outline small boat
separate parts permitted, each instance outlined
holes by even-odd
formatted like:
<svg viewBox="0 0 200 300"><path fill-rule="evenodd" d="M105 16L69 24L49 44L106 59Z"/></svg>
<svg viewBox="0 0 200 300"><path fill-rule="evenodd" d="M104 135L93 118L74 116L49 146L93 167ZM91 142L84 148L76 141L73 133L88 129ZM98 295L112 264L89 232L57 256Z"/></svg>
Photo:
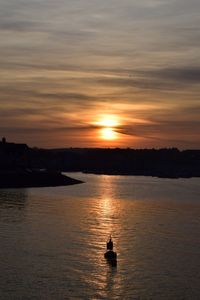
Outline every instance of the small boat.
<svg viewBox="0 0 200 300"><path fill-rule="evenodd" d="M112 266L116 266L117 264L117 253L113 251L113 243L111 235L110 236L110 237L108 241L107 242L106 247L107 245L107 250L104 254L104 256L107 260L109 264L110 263Z"/></svg>

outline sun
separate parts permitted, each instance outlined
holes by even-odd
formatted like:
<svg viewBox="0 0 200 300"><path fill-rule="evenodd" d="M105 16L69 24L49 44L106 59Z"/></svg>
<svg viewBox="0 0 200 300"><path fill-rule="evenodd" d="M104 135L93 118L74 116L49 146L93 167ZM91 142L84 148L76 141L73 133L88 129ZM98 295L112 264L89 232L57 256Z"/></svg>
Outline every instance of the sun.
<svg viewBox="0 0 200 300"><path fill-rule="evenodd" d="M117 134L112 128L106 127L104 128L102 128L101 131L101 138L103 138L105 140L115 140L117 138Z"/></svg>
<svg viewBox="0 0 200 300"><path fill-rule="evenodd" d="M115 117L111 116L103 116L99 121L95 122L95 124L101 127L110 128L114 128L118 126L119 124L119 123Z"/></svg>
<svg viewBox="0 0 200 300"><path fill-rule="evenodd" d="M96 121L92 122L91 124L95 126L97 129L99 134L98 135L100 139L104 140L111 141L115 140L119 138L118 130L117 130L121 124L120 124L118 116L105 114L101 114L101 115L96 116Z"/></svg>

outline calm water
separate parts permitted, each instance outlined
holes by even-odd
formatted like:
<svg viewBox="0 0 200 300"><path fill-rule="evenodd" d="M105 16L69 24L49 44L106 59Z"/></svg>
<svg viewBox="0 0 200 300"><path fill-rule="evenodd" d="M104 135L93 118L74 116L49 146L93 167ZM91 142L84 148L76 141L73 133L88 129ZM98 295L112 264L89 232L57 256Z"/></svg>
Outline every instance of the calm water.
<svg viewBox="0 0 200 300"><path fill-rule="evenodd" d="M15 299L96 299L159 299L177 300L188 299L196 300L200 299L200 179L183 179L175 180L140 177L84 175L79 173L71 174L75 178L85 180L85 184L65 187L0 190L0 299L6 300ZM118 254L118 265L115 269L105 263L104 259L105 243L110 232L112 233L116 250Z"/></svg>

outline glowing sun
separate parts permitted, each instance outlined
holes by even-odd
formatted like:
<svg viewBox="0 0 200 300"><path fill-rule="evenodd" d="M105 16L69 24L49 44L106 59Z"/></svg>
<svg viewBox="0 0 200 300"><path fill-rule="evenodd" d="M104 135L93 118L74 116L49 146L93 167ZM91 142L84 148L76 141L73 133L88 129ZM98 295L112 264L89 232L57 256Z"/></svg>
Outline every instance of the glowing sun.
<svg viewBox="0 0 200 300"><path fill-rule="evenodd" d="M96 123L103 127L110 128L112 128L118 126L119 124L116 119L111 118L107 119L109 118L104 118L100 121Z"/></svg>
<svg viewBox="0 0 200 300"><path fill-rule="evenodd" d="M117 134L112 128L106 127L104 128L102 128L101 131L101 137L106 140L113 140L117 138Z"/></svg>
<svg viewBox="0 0 200 300"><path fill-rule="evenodd" d="M119 123L115 116L107 116L103 115L105 116L101 116L99 121L94 123L96 125L100 128L100 138L106 140L114 140L118 138L118 134L116 131L116 129L119 125Z"/></svg>

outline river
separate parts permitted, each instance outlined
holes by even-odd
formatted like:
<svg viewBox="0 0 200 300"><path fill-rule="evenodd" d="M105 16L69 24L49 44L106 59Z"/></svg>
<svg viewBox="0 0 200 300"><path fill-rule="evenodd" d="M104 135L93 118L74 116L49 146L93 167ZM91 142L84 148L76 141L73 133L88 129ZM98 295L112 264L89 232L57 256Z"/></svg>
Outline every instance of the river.
<svg viewBox="0 0 200 300"><path fill-rule="evenodd" d="M178 300L189 299L196 300L200 299L200 289L199 285L200 271L200 178L182 179L162 179L150 177L124 176L112 176L71 173L67 175L82 180L86 183L71 186L47 188L8 189L0 190L0 300L11 300L46 299L50 300L73 299L103 299ZM111 233L118 256L118 262L117 267L112 267L106 263L104 256L106 240Z"/></svg>

